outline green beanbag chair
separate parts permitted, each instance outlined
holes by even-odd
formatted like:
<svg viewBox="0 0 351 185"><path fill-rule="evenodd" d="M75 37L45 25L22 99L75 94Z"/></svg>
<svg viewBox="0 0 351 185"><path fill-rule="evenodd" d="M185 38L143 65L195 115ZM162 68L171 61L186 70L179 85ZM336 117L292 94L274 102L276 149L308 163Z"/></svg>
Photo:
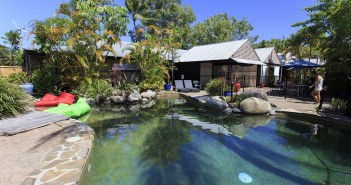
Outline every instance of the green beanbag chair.
<svg viewBox="0 0 351 185"><path fill-rule="evenodd" d="M91 110L91 108L88 103L87 104L85 98L79 98L77 102L71 105L61 103L56 107L50 108L45 110L44 112L48 112L53 113L62 114L68 117L74 118L79 117L83 115Z"/></svg>

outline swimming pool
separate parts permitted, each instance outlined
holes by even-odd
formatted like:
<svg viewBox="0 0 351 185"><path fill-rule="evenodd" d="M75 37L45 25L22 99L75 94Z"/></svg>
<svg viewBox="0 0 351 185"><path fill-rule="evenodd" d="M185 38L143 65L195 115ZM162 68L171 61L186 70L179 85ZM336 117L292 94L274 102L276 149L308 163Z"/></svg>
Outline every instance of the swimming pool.
<svg viewBox="0 0 351 185"><path fill-rule="evenodd" d="M350 133L329 127L318 125L318 134L314 135L311 123L284 117L256 116L230 115L230 116L200 111L188 105L181 99L158 101L152 108L142 108L138 105L114 107L101 107L92 112L87 122L96 132L92 156L84 178L84 184L155 185L228 185L249 183L254 184L348 184L351 180L351 140Z"/></svg>

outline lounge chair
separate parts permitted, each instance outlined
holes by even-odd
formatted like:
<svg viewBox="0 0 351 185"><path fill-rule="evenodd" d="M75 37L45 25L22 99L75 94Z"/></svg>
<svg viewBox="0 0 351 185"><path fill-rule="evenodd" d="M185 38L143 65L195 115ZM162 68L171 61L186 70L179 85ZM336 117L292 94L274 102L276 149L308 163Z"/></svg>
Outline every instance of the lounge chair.
<svg viewBox="0 0 351 185"><path fill-rule="evenodd" d="M177 90L177 92L181 92L188 93L190 92L190 89L186 88L184 88L183 80L175 80L175 86Z"/></svg>
<svg viewBox="0 0 351 185"><path fill-rule="evenodd" d="M184 80L185 88L190 89L191 92L200 92L200 89L196 88L193 87L193 84L191 80Z"/></svg>

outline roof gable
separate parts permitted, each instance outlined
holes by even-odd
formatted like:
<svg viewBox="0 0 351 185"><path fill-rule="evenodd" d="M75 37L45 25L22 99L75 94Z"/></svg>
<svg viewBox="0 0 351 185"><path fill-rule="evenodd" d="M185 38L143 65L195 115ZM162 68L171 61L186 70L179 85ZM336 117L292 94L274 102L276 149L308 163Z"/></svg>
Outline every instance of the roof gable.
<svg viewBox="0 0 351 185"><path fill-rule="evenodd" d="M231 57L231 58L235 58L244 59L255 61L260 61L260 60L255 51L250 41L247 40Z"/></svg>
<svg viewBox="0 0 351 185"><path fill-rule="evenodd" d="M180 57L180 61L183 62L207 61L220 60L227 60L231 58L247 41L248 43L248 40L241 40L237 41L234 41L226 42L211 44L206 45L196 46L192 48L187 52Z"/></svg>
<svg viewBox="0 0 351 185"><path fill-rule="evenodd" d="M276 52L274 47L269 47L267 48L261 48L255 49L256 52L261 62L263 62L267 64L278 65L280 65L280 60L278 54Z"/></svg>

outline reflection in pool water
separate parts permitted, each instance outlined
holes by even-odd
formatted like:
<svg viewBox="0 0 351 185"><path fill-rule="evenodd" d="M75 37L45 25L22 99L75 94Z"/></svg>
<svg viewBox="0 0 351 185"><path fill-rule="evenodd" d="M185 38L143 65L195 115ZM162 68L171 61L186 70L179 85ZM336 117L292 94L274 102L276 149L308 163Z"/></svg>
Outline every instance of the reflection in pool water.
<svg viewBox="0 0 351 185"><path fill-rule="evenodd" d="M319 126L317 135L310 135L310 123L290 119L265 116L219 115L198 111L179 99L158 101L152 108L141 108L132 110L128 107L104 107L93 111L87 122L95 131L96 135L90 167L85 176L85 184L158 185L228 185L248 183L256 184L348 184L351 180L351 140L350 134L337 129Z"/></svg>

